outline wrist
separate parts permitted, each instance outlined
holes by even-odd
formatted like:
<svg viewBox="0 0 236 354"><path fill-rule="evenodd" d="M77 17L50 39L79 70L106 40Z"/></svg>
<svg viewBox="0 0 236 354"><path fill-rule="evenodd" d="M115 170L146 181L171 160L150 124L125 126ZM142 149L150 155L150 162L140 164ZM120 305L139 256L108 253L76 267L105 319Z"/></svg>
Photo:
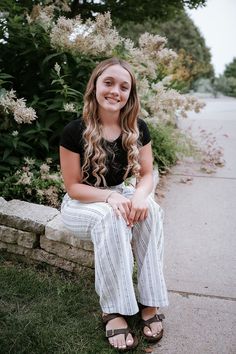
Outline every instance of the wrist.
<svg viewBox="0 0 236 354"><path fill-rule="evenodd" d="M133 197L138 198L144 198L144 199L148 197L149 193L148 195L147 191L141 190L137 190L137 188L133 195Z"/></svg>
<svg viewBox="0 0 236 354"><path fill-rule="evenodd" d="M105 199L105 203L108 203L108 199L110 198L112 194L117 193L114 191L109 191L109 192L106 197Z"/></svg>

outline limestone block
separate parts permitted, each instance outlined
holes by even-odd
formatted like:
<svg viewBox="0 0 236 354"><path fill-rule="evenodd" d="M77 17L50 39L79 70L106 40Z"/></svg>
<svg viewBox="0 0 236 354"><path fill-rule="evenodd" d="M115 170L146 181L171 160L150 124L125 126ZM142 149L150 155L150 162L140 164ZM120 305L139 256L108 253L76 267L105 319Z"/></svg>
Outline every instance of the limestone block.
<svg viewBox="0 0 236 354"><path fill-rule="evenodd" d="M71 272L73 272L76 267L76 265L72 262L59 257L51 253L46 252L45 250L39 249L35 250L31 253L30 258L37 261L46 263L51 265L65 270Z"/></svg>
<svg viewBox="0 0 236 354"><path fill-rule="evenodd" d="M19 237L17 241L17 244L24 247L29 248L34 248L38 246L39 242L37 235L33 233L27 232L22 232L22 233Z"/></svg>
<svg viewBox="0 0 236 354"><path fill-rule="evenodd" d="M7 246L7 251L11 253L22 255L29 257L33 250L31 249L26 248L22 246L16 245L18 244L12 244L8 243Z"/></svg>
<svg viewBox="0 0 236 354"><path fill-rule="evenodd" d="M12 244L6 244L6 247L3 249L7 250L7 252L19 255L28 260L30 259L34 261L43 262L62 269L72 272L78 268L77 265L72 262L68 261L57 256L40 249L28 249L18 245ZM0 249L1 247L1 241L0 243Z"/></svg>
<svg viewBox="0 0 236 354"><path fill-rule="evenodd" d="M90 241L84 240L80 240L77 235L65 228L62 221L61 216L60 214L53 219L49 222L47 224L45 228L45 235L47 239L59 242L73 246L79 248L90 251L93 251L93 243Z"/></svg>
<svg viewBox="0 0 236 354"><path fill-rule="evenodd" d="M2 225L0 225L0 241L2 241L8 243L12 243L20 245L27 248L33 248L37 246L39 242L38 243L38 238L36 234L31 232L23 231L10 227Z"/></svg>
<svg viewBox="0 0 236 354"><path fill-rule="evenodd" d="M7 244L1 241L0 242L0 250L7 250Z"/></svg>
<svg viewBox="0 0 236 354"><path fill-rule="evenodd" d="M94 256L92 251L89 251L77 248L67 244L65 244L47 239L43 234L40 238L40 247L46 251L50 253L55 254L64 259L69 260L84 266L89 267L93 267L94 265Z"/></svg>
<svg viewBox="0 0 236 354"><path fill-rule="evenodd" d="M2 225L0 225L0 241L2 241L8 243L17 243L18 235L18 231L20 231L20 230Z"/></svg>
<svg viewBox="0 0 236 354"><path fill-rule="evenodd" d="M7 202L3 197L0 197L0 208L1 210L4 206L5 204L6 206Z"/></svg>
<svg viewBox="0 0 236 354"><path fill-rule="evenodd" d="M4 203L0 209L0 224L7 226L9 226L26 231L31 231L39 234L44 233L45 225L57 215L60 214L58 210L54 208L37 204L31 203L26 202L18 200L11 200L10 202Z"/></svg>

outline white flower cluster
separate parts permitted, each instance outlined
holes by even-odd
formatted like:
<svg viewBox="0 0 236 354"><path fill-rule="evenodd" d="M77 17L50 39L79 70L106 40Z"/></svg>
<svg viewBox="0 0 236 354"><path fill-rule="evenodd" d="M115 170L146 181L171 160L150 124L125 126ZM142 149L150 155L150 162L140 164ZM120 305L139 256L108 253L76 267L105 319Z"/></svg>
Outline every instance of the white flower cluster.
<svg viewBox="0 0 236 354"><path fill-rule="evenodd" d="M29 24L30 24L35 21L38 23L47 31L54 25L54 13L57 11L69 12L70 11L70 7L68 5L66 0L50 0L46 1L46 6L39 5L34 5L32 11L30 15L26 14L26 18Z"/></svg>
<svg viewBox="0 0 236 354"><path fill-rule="evenodd" d="M106 55L112 55L112 52L122 41L116 29L112 28L112 23L110 13L106 13L103 15L97 15L95 21L89 19L84 24L79 15L74 19L69 19L62 16L58 20L52 27L50 35L52 47L63 50L67 50L75 54L80 53L92 55L97 55L101 54Z"/></svg>
<svg viewBox="0 0 236 354"><path fill-rule="evenodd" d="M35 160L26 156L24 159L25 164L22 168L16 171L17 181L15 184L19 186L23 186L25 191L28 196L37 195L37 201L41 203L45 203L50 206L58 208L61 202L60 193L63 189L64 192L64 187L62 178L61 173L57 172L51 173L50 170L50 165L52 162L52 158L47 158L45 162L41 164L39 168L38 167Z"/></svg>
<svg viewBox="0 0 236 354"><path fill-rule="evenodd" d="M165 121L169 120L174 122L176 118L176 113L183 117L187 117L186 111L193 111L198 112L205 106L205 103L200 101L193 96L181 94L173 89L166 88L164 83L168 82L167 77L160 82L156 84L152 84L150 92L145 102L145 106L148 111L151 117L155 117L156 121Z"/></svg>
<svg viewBox="0 0 236 354"><path fill-rule="evenodd" d="M76 112L76 107L75 109L74 103L68 103L64 104L64 111L69 112Z"/></svg>
<svg viewBox="0 0 236 354"><path fill-rule="evenodd" d="M32 121L36 119L37 117L36 113L34 109L30 107L26 107L26 100L23 98L17 99L14 89L10 91L8 91L0 97L0 104L3 108L6 113L12 113L14 117L14 120L19 124L25 123L29 124L33 122Z"/></svg>
<svg viewBox="0 0 236 354"><path fill-rule="evenodd" d="M130 39L122 38L112 24L110 13L98 14L94 20L90 20L83 21L80 16L70 19L62 16L58 18L57 23L53 22L52 9L49 4L48 9L41 8L50 19L50 29L48 30L51 40L51 45L58 50L68 51L75 55L81 54L97 56L102 55L106 57L117 55L117 49L123 48L123 55L133 68L137 79L139 95L141 100L141 113L144 118L155 118L155 120L173 120L177 112L183 116L186 116L186 111L191 110L199 111L203 105L196 98L178 93L176 90L170 88L173 78L170 74L172 70L177 54L172 50L165 47L167 39L158 35L153 35L146 32L140 36L138 48ZM70 112L74 112L74 107L73 103L68 103L64 105L64 110ZM60 75L60 67L57 63L56 72ZM42 22L43 16L38 14L37 19ZM163 70L167 76L160 81L159 77L163 77Z"/></svg>

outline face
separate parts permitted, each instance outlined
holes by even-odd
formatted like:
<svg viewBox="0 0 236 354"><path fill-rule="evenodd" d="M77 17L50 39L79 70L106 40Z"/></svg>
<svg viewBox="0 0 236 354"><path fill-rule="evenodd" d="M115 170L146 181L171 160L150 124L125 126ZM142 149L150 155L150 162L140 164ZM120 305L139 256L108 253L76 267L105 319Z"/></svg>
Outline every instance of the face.
<svg viewBox="0 0 236 354"><path fill-rule="evenodd" d="M119 113L122 108L124 107L128 100L130 94L132 81L129 72L120 65L113 65L104 70L103 72L98 78L96 84L96 97L99 107L99 113L102 114L102 112Z"/></svg>

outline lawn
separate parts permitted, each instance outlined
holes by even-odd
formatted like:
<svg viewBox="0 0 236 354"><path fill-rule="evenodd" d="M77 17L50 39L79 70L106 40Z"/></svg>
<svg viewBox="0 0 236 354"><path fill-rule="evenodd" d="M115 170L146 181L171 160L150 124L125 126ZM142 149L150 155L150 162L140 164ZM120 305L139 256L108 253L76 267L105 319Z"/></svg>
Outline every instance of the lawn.
<svg viewBox="0 0 236 354"><path fill-rule="evenodd" d="M89 354L103 354L116 353L117 351L110 348L104 336L104 332L101 322L101 315L98 298L94 289L94 275L92 270L85 270L80 276L71 274L42 264L34 265L25 264L9 257L3 251L0 255L0 354L12 353L17 354L74 354L78 353ZM147 348L144 342L140 341L139 347L133 353L139 353L150 352L151 348ZM131 324L134 328L136 333L138 332L138 319L135 317L130 319Z"/></svg>

